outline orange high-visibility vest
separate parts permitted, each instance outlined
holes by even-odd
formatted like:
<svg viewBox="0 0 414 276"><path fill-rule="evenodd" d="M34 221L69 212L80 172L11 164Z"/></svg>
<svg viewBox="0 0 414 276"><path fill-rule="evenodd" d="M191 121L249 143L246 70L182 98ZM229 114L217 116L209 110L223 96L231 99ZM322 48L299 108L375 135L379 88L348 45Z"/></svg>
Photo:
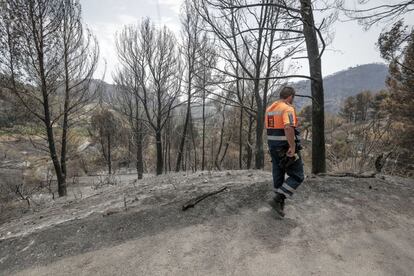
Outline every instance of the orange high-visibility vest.
<svg viewBox="0 0 414 276"><path fill-rule="evenodd" d="M295 128L296 139L294 140L299 140L299 134L296 128L298 126L298 122L295 109L293 106L281 100L276 101L266 109L265 120L265 126L267 130L267 134L269 146L282 146L287 145L287 138L284 131L285 126L290 126Z"/></svg>

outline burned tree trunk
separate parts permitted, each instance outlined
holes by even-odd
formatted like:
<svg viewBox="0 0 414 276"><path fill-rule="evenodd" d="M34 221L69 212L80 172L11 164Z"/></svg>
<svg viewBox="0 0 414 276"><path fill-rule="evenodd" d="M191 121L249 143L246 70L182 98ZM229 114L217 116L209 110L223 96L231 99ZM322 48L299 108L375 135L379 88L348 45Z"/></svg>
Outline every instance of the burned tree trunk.
<svg viewBox="0 0 414 276"><path fill-rule="evenodd" d="M253 116L250 116L249 118L248 131L247 135L246 154L246 167L247 169L251 169L252 159L253 155L252 144L252 140L253 126L254 120Z"/></svg>
<svg viewBox="0 0 414 276"><path fill-rule="evenodd" d="M144 140L143 128L144 128L142 120L140 116L139 104L139 100L137 96L135 96L135 105L136 109L135 116L135 124L136 156L136 167L138 179L142 179L143 177L144 166L143 165L143 138Z"/></svg>
<svg viewBox="0 0 414 276"><path fill-rule="evenodd" d="M184 123L182 135L180 143L178 152L176 165L175 170L177 172L179 171L180 165L181 164L183 155L184 147L187 137L187 131L189 123L191 110L191 97L189 94L188 98L186 114L185 119L185 123ZM191 88L187 88L190 90L188 93L191 93Z"/></svg>
<svg viewBox="0 0 414 276"><path fill-rule="evenodd" d="M239 123L239 161L239 169L241 169L243 168L242 164L243 146L243 108L240 108Z"/></svg>
<svg viewBox="0 0 414 276"><path fill-rule="evenodd" d="M156 134L156 146L157 160L156 173L157 175L161 175L163 172L163 160L162 141L162 136L161 131L157 131Z"/></svg>
<svg viewBox="0 0 414 276"><path fill-rule="evenodd" d="M203 89L202 109L202 162L201 166L202 166L201 170L204 171L205 169L205 134L206 124L205 107L205 89Z"/></svg>
<svg viewBox="0 0 414 276"><path fill-rule="evenodd" d="M111 137L108 133L107 138L107 160L108 170L108 174L111 175L112 173L112 165L111 148Z"/></svg>
<svg viewBox="0 0 414 276"><path fill-rule="evenodd" d="M143 147L142 138L142 134L139 135L141 136L137 139L136 154L137 155L136 158L137 158L136 163L136 167L138 179L142 179L143 177Z"/></svg>
<svg viewBox="0 0 414 276"><path fill-rule="evenodd" d="M321 65L321 56L319 51L318 42L311 3L311 0L301 0L301 13L303 24L303 33L305 37L306 45L307 49L311 82L311 93L313 98L312 111L312 173L316 174L326 172L325 148L324 119L324 95Z"/></svg>

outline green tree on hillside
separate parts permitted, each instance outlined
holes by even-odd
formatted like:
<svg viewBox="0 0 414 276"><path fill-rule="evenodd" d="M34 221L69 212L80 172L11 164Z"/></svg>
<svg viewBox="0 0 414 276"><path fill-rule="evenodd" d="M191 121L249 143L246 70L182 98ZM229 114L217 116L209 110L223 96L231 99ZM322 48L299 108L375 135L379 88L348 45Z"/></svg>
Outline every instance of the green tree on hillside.
<svg viewBox="0 0 414 276"><path fill-rule="evenodd" d="M345 101L342 106L339 114L343 118L349 123L354 122L354 123L359 122L363 122L367 121L370 117L370 110L373 106L374 100L379 101L380 99L373 95L371 91L362 91L356 95L348 97ZM376 102L376 106L379 108L380 104L379 102Z"/></svg>
<svg viewBox="0 0 414 276"><path fill-rule="evenodd" d="M381 90L380 92L374 95L370 104L371 114L370 112L370 117L373 118L384 119L388 114L387 103L389 99L389 92L385 90Z"/></svg>
<svg viewBox="0 0 414 276"><path fill-rule="evenodd" d="M359 93L355 96L356 102L355 101L356 104L355 108L356 112L355 117L356 115L356 121L366 121L368 116L368 112L370 105L372 101L372 93L369 91L361 91L363 92Z"/></svg>
<svg viewBox="0 0 414 276"><path fill-rule="evenodd" d="M354 121L355 120L356 106L356 101L354 97L352 96L351 96L347 98L343 104L339 113L341 117L345 119L349 123Z"/></svg>
<svg viewBox="0 0 414 276"><path fill-rule="evenodd" d="M407 158L411 163L414 158L412 153L414 149L412 142L412 138L414 135L414 48L414 30L404 26L403 22L399 20L391 29L391 30L380 35L378 42L382 57L390 62L389 67L390 76L387 80L387 85L389 89L390 95L388 106L391 117L395 144L400 146L403 151L403 157Z"/></svg>

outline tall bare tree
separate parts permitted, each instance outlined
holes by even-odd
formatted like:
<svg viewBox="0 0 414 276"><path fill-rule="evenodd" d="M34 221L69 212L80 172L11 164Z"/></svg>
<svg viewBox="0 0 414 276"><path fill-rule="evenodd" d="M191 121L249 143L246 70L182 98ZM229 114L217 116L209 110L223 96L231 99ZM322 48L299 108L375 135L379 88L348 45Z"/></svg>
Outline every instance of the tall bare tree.
<svg viewBox="0 0 414 276"><path fill-rule="evenodd" d="M183 156L184 145L187 139L187 135L191 114L191 108L194 94L196 93L196 89L194 89L194 80L197 73L196 70L198 68L197 63L199 62L200 58L202 32L201 27L201 19L196 12L191 1L189 0L185 0L182 7L181 24L182 22L182 36L183 44L181 47L182 54L184 61L185 68L186 102L186 111L181 139L178 150L175 171L178 172L180 168Z"/></svg>
<svg viewBox="0 0 414 276"><path fill-rule="evenodd" d="M176 45L176 41L173 35L166 27L156 28L149 19L145 19L139 25L133 26L126 26L117 37L117 45L118 55L124 70L128 70L140 86L141 93L137 94L142 104L147 122L155 137L157 162L156 171L157 175L162 174L164 162L163 153L162 132L171 115L171 111L180 104L178 100L178 96L181 88L181 79L180 75L181 67Z"/></svg>
<svg viewBox="0 0 414 276"><path fill-rule="evenodd" d="M56 174L59 196L66 196L66 180L67 136L70 125L70 119L72 115L80 111L89 98L87 90L89 82L96 67L97 57L97 43L90 35L84 37L80 14L81 10L78 1L48 0L32 0L28 1L18 0L7 0L4 8L1 13L2 26L6 21L8 37L7 49L1 53L2 58L7 58L7 65L0 67L8 80L9 88L16 96L27 110L44 125L46 146L41 148L49 153ZM62 130L62 143L58 143L56 130ZM59 103L63 93L63 108ZM62 127L58 127L58 123L62 123Z"/></svg>
<svg viewBox="0 0 414 276"><path fill-rule="evenodd" d="M313 9L311 0L301 0L301 10L300 8L301 19L303 23L303 33L305 38L309 65L309 69L311 80L311 92L313 100L312 109L312 173L322 173L326 172L325 134L324 95L321 59L323 51L320 51L319 46L320 42L324 43L320 30L316 28L313 13Z"/></svg>
<svg viewBox="0 0 414 276"><path fill-rule="evenodd" d="M195 80L195 85L197 92L196 96L202 108L202 119L201 150L201 170L205 170L206 166L206 124L207 120L211 115L208 113L207 106L209 103L209 97L214 86L215 79L213 73L213 68L215 68L217 63L217 57L216 50L214 46L214 40L210 39L208 35L205 32L201 40L201 45L199 48L199 59L197 65Z"/></svg>
<svg viewBox="0 0 414 276"><path fill-rule="evenodd" d="M59 195L64 196L66 192L65 180L62 173L57 153L53 128L53 122L51 107L51 95L55 93L59 85L59 63L61 56L58 33L62 19L62 14L60 11L62 7L62 3L55 1L19 1L7 1L6 8L13 19L14 35L19 35L17 47L21 53L21 61L13 60L13 66L21 66L21 74L17 75L15 70L11 75L14 91L23 104L36 118L43 122L47 135L48 148L57 177L59 190ZM36 104L29 106L26 100L28 98L32 98L36 100ZM29 88L23 87L17 89L17 83L30 84Z"/></svg>
<svg viewBox="0 0 414 276"><path fill-rule="evenodd" d="M129 70L118 71L114 76L114 80L118 88L114 100L116 109L127 118L131 131L131 141L135 149L135 157L138 179L143 179L144 165L143 159L144 141L147 131L147 127L143 118L145 115L139 96L141 92L139 84Z"/></svg>
<svg viewBox="0 0 414 276"><path fill-rule="evenodd" d="M84 29L81 16L81 6L78 0L64 0L63 9L63 18L60 35L62 39L61 46L63 57L63 67L64 95L61 126L62 130L60 157L61 168L64 179L67 174L66 161L67 157L68 137L70 128L78 121L79 115L85 112L85 106L91 102L95 97L97 89L92 90L90 85L98 64L99 52L98 41L88 29Z"/></svg>

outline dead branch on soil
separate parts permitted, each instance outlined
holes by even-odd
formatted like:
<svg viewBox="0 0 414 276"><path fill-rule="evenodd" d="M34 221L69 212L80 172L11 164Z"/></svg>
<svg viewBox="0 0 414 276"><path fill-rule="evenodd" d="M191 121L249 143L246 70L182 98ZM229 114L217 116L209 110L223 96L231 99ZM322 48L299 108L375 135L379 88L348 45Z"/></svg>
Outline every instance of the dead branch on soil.
<svg viewBox="0 0 414 276"><path fill-rule="evenodd" d="M188 209L188 208L192 208L201 201L208 197L219 193L222 192L228 188L226 187L224 187L219 190L212 192L207 193L197 197L189 201L182 206L182 210L184 211Z"/></svg>
<svg viewBox="0 0 414 276"><path fill-rule="evenodd" d="M346 173L321 173L316 176L322 176L322 177L326 176L335 177L346 177L363 178L375 178L376 174L377 173L363 174L359 174L348 172L344 172Z"/></svg>

